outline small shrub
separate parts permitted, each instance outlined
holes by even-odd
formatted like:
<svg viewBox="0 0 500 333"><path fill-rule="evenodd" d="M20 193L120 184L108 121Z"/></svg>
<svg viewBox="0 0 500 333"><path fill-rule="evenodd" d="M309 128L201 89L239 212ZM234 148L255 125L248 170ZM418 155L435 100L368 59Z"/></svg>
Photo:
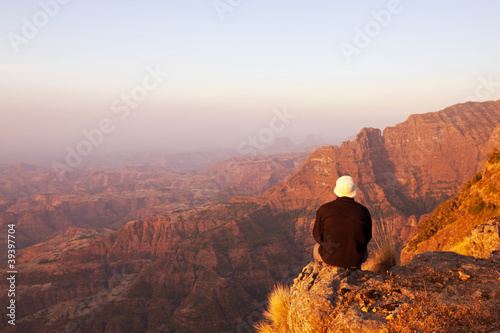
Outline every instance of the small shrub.
<svg viewBox="0 0 500 333"><path fill-rule="evenodd" d="M477 215L482 212L485 205L484 201L479 197L478 197L474 199L469 207L469 210L472 214Z"/></svg>
<svg viewBox="0 0 500 333"><path fill-rule="evenodd" d="M461 189L463 192L467 190L472 186L479 182L482 178L482 174L481 172L477 172L468 182L464 183Z"/></svg>
<svg viewBox="0 0 500 333"><path fill-rule="evenodd" d="M496 148L492 148L494 149L488 154L488 163L490 164L494 164L500 162L500 150L499 152Z"/></svg>

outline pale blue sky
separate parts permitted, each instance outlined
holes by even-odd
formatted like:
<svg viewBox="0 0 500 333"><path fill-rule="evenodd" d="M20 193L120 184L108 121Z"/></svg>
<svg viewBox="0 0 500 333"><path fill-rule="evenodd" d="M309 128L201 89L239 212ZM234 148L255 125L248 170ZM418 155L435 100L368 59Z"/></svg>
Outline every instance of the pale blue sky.
<svg viewBox="0 0 500 333"><path fill-rule="evenodd" d="M11 156L13 152L47 151L64 159L66 146L75 146L83 139L82 130L95 129L103 118L111 118L116 127L93 152L102 152L117 148L173 151L213 146L235 148L250 135L255 135L268 125L273 116L272 109L285 107L296 116L279 135L300 139L309 133L326 138L328 143L337 144L367 126L382 128L404 121L409 114L435 111L474 97L479 100L500 100L500 45L497 40L500 30L500 1L399 1L397 14L392 14L386 27L377 22L380 31L374 31L369 44L353 54L349 63L341 50L342 42L355 46L356 31L376 22L371 12L387 11L391 1L365 1L203 0L177 1L161 0L129 1L65 0L46 24L41 21L37 34L24 38L23 27L37 18L43 21L43 4L53 3L57 0L23 1L0 0L0 109L2 120L0 127L0 154ZM113 102L142 82L148 67L158 67L170 74L123 121L110 109ZM221 17L214 7L215 2L235 5ZM14 34L24 39L16 53L10 40ZM494 82L485 88L484 80Z"/></svg>

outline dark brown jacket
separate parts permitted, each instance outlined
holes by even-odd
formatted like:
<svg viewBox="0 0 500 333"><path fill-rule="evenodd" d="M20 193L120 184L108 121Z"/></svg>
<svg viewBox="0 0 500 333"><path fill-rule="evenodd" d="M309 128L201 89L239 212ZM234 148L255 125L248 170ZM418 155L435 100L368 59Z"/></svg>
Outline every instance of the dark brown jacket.
<svg viewBox="0 0 500 333"><path fill-rule="evenodd" d="M347 267L358 267L362 262L367 250L367 246L372 236L372 222L370 214L367 208L359 203L348 197L340 197L335 200L321 206L317 211L316 219L313 231L313 235L315 239L320 245L319 252L324 262L332 266Z"/></svg>

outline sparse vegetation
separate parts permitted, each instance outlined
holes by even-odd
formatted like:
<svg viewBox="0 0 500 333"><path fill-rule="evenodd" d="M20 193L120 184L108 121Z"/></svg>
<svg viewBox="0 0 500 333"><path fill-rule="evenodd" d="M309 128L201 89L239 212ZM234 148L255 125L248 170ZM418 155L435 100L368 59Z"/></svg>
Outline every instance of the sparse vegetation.
<svg viewBox="0 0 500 333"><path fill-rule="evenodd" d="M459 194L439 206L430 217L418 224L418 233L408 244L406 250L409 253L416 251L419 244L432 238L441 237L436 235L439 231L446 228L443 237L453 235L452 239L445 240L440 238L437 242L447 250L451 250L466 255L487 257L488 249L483 249L478 240L475 245L470 243L468 236L474 226L483 223L492 218L500 217L500 198L499 194L500 184L500 151L494 149L488 156L488 161L483 171L477 173L468 181L464 183ZM429 250L429 245L424 245L418 249Z"/></svg>
<svg viewBox="0 0 500 333"><path fill-rule="evenodd" d="M500 328L498 320L498 315L499 307L495 308L489 308L482 306L480 302L468 304L448 304L442 300L430 297L422 293L416 295L415 299L411 306L403 307L397 318L389 322L391 332L476 332L491 332L495 329Z"/></svg>
<svg viewBox="0 0 500 333"><path fill-rule="evenodd" d="M484 207L485 207L485 203L480 196L476 194L472 200L469 206L469 212L470 212L475 215L477 215L482 212Z"/></svg>
<svg viewBox="0 0 500 333"><path fill-rule="evenodd" d="M492 148L494 149L488 154L488 163L491 164L495 164L499 162L500 162L500 150L499 152L496 148Z"/></svg>
<svg viewBox="0 0 500 333"><path fill-rule="evenodd" d="M264 320L254 326L258 333L286 333L288 328L288 313L290 306L290 287L278 283L270 294L268 299L269 299L268 309L264 313Z"/></svg>
<svg viewBox="0 0 500 333"><path fill-rule="evenodd" d="M481 239L479 239L472 241L467 237L451 249L454 252L464 255L472 256L480 258L488 258L491 252Z"/></svg>
<svg viewBox="0 0 500 333"><path fill-rule="evenodd" d="M438 231L448 224L452 223L455 221L453 213L457 210L460 205L461 199L462 201L462 196L460 194L450 199L438 207L431 216L422 222L418 226L418 233L416 237L409 242L408 247L411 249L415 249L418 244L430 238L435 235Z"/></svg>
<svg viewBox="0 0 500 333"><path fill-rule="evenodd" d="M375 235L374 240L375 246L373 252L373 256L375 257L375 261L371 270L380 273L385 272L398 264L399 245L394 234L394 229L392 225L387 222L387 220L380 220L380 223L375 224Z"/></svg>
<svg viewBox="0 0 500 333"><path fill-rule="evenodd" d="M485 259L489 258L492 252L496 248L496 244L498 244L499 236L497 232L492 232L496 229L494 225L498 223L499 218L498 217L491 219L484 225L469 236L464 237L460 242L453 246L450 250L463 255L472 256Z"/></svg>

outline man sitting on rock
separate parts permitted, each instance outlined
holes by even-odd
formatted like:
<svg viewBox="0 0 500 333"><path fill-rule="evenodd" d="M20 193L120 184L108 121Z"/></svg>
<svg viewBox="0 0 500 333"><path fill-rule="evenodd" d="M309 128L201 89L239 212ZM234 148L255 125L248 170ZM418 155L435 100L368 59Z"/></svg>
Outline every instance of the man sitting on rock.
<svg viewBox="0 0 500 333"><path fill-rule="evenodd" d="M357 192L356 186L352 177L348 176L342 176L336 182L336 186L334 192L338 198L319 207L317 211L315 223L313 231L313 235L317 243L314 248L313 255L315 260L333 266L356 269L360 269L362 264L367 258L367 246L372 236L372 222L370 214L367 208L353 199Z"/></svg>

